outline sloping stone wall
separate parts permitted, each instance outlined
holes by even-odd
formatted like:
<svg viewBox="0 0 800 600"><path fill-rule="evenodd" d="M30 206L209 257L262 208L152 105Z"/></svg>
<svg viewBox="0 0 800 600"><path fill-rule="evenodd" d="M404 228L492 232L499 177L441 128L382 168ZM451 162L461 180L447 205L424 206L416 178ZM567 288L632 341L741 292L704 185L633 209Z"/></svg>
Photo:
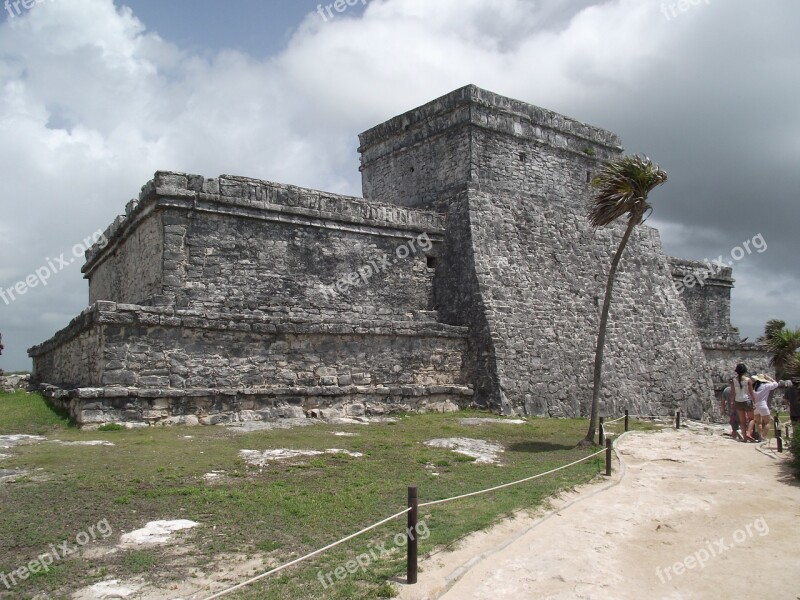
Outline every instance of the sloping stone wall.
<svg viewBox="0 0 800 600"><path fill-rule="evenodd" d="M482 334L494 347L494 370L484 374L491 381L484 385L476 381L476 389L489 389L493 380L497 382L494 393L485 398L505 412L557 416L586 415L592 388L592 368L600 308L605 286L605 271L621 236L621 225L613 230L591 231L584 216L569 204L535 198L469 192L469 219L475 271L490 334ZM680 407L699 418L709 403L711 387L702 350L687 311L672 288L671 274L656 231L644 225L632 236L615 283L607 341L602 409L612 415L625 408L641 413L655 411L660 414Z"/></svg>
<svg viewBox="0 0 800 600"><path fill-rule="evenodd" d="M435 307L444 322L470 326L470 355L478 401L504 412L559 416L586 415L591 397L594 348L607 270L624 226L593 232L584 214L592 193L589 181L605 161L621 154L620 141L614 134L545 110L468 86L361 134L363 188L367 197L406 204L417 186L416 205L448 212L447 231L434 286ZM624 407L643 413L664 413L680 407L699 418L709 406L713 395L699 339L691 318L672 286L672 275L656 231L644 225L635 233L624 257L616 283L607 342L602 410L612 413ZM448 177L457 172L463 179L455 184ZM417 171L425 164L425 176L419 181Z"/></svg>

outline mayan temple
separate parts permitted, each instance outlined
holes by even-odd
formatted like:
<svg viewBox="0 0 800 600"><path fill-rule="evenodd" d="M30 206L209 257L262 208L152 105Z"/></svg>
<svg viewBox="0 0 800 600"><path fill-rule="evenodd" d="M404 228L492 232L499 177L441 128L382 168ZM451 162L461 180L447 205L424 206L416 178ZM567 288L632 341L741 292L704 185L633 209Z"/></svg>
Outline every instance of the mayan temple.
<svg viewBox="0 0 800 600"><path fill-rule="evenodd" d="M51 339L29 350L34 363L33 378L51 400L68 408L79 423L88 427L108 422L204 424L285 417L381 414L393 411L448 410L477 405L510 415L585 416L591 399L593 358L606 273L623 227L593 231L585 216L593 174L623 151L615 134L469 85L370 129L360 136L363 199L237 176L205 177L159 171L107 230L104 241L87 251L83 272L89 283L89 307ZM637 228L624 255L614 291L606 349L602 410L610 415L624 408L643 414L667 414L679 408L696 418L714 410L714 395L737 359L759 366L767 359L756 346L742 344L730 321L731 270L722 270L700 286L680 292L672 282L702 268L700 263L665 257L658 231L646 225Z"/></svg>

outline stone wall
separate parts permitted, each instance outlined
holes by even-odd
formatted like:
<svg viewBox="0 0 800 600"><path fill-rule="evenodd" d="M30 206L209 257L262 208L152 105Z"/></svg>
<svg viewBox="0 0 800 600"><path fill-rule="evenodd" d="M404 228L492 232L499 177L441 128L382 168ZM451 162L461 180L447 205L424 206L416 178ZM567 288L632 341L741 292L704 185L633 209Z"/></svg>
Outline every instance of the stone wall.
<svg viewBox="0 0 800 600"><path fill-rule="evenodd" d="M415 312L431 310L433 259L444 232L442 215L379 204L246 178L227 176L214 179L161 171L143 190L139 201L128 205L127 214L106 231L107 246L97 245L87 251L86 277L90 280L90 299L120 301L135 298L135 304L173 304L185 308L212 309L223 305L228 310L278 310L299 308L334 317L343 312L411 318ZM132 269L136 256L144 256L140 273ZM146 274L159 259L158 278Z"/></svg>
<svg viewBox="0 0 800 600"><path fill-rule="evenodd" d="M34 383L44 383L56 384L65 388L102 385L103 370L102 337L100 329L92 326L100 315L96 305L92 305L71 321L69 325L45 342L28 350L33 360L31 379Z"/></svg>
<svg viewBox="0 0 800 600"><path fill-rule="evenodd" d="M593 358L605 280L604 266L609 264L621 234L621 228L591 232L582 214L568 205L536 198L517 199L506 196L469 192L473 260L489 332L480 336L491 341L494 351L494 371L485 372L486 384L476 381L476 390L486 390L497 382L493 395L478 395L506 412L558 416L585 415L591 395ZM656 230L643 226L632 236L615 283L606 350L602 409L612 415L625 407L638 412L654 410L660 414L682 406L698 418L711 397L702 351L688 315L671 286L671 277ZM440 314L451 318L460 314L460 310L446 311L439 305Z"/></svg>
<svg viewBox="0 0 800 600"><path fill-rule="evenodd" d="M736 343L739 339L738 330L730 323L730 296L734 283L731 267L720 267L703 262L670 257L669 262L676 290L689 311L701 340L718 343Z"/></svg>
<svg viewBox="0 0 800 600"><path fill-rule="evenodd" d="M151 423L202 422L318 414L378 414L387 410L443 410L471 404L522 415L585 416L590 408L594 348L606 275L624 224L594 232L585 217L592 175L623 150L615 134L469 85L360 135L365 200L231 175L214 178L160 171L105 233L104 243L89 248L84 268L94 305L54 338L30 350L37 378L51 398L69 408L81 423L94 424L119 419ZM695 263L667 262L656 230L641 225L631 239L617 276L608 332L601 411L668 414L678 407L697 418L712 410L713 387L700 341L739 342L729 323L730 272L723 272L701 290L679 295L672 279ZM724 351L705 346L711 362L727 363L739 344Z"/></svg>
<svg viewBox="0 0 800 600"><path fill-rule="evenodd" d="M507 413L565 416L586 415L591 397L594 347L607 272L623 226L594 232L584 214L592 192L589 181L604 161L620 154L619 140L612 133L469 86L361 134L362 168L365 195L405 204L416 186L421 186L414 205L448 210L447 232L434 286L435 307L443 321L471 327L470 358L478 401ZM699 418L710 404L711 390L700 343L689 314L673 289L671 272L656 232L643 225L631 239L616 284L607 343L602 410L612 413L626 407L638 412L667 412L680 407ZM459 185L450 185L449 174L469 172ZM416 182L416 176L419 164L426 164L424 182Z"/></svg>
<svg viewBox="0 0 800 600"><path fill-rule="evenodd" d="M115 242L103 255L103 260L93 262L93 268L85 269L86 277L90 279L89 296L90 305L99 300L105 300L123 303L142 303L160 293L162 288L164 237L163 227L160 214L151 211L143 211L130 223L121 218L117 223L117 227L126 226L126 234L118 237ZM99 243L95 250L102 252Z"/></svg>
<svg viewBox="0 0 800 600"><path fill-rule="evenodd" d="M472 392L465 382L467 376L462 358L467 344L465 329L426 321L351 320L341 317L337 320L230 313L218 313L98 302L46 343L29 350L36 366L34 378L55 385L62 393L50 393L56 399L83 400L70 406L79 422L102 422L110 415L84 411L112 412L120 408L112 402L100 407L106 399L132 398L169 399L170 407L180 399L225 397L239 394L263 400L293 399L293 404L307 411L324 406L361 404L366 412L384 412L364 405L364 398L391 398L394 404L427 401L432 397L455 406L471 403ZM99 363L91 369L82 368L78 358L88 356ZM176 416L166 408L160 419ZM95 346L87 349L83 344L90 339Z"/></svg>
<svg viewBox="0 0 800 600"><path fill-rule="evenodd" d="M621 153L620 139L611 132L587 125L554 112L501 96L474 86L466 86L365 132L360 137L361 166L364 197L372 200L445 211L447 199L466 189L476 189L515 193L535 191L538 195L577 199L576 192L583 193L587 185L587 180L602 162Z"/></svg>
<svg viewBox="0 0 800 600"><path fill-rule="evenodd" d="M0 391L7 393L14 393L20 391L24 391L28 389L30 385L30 374L15 374L11 375L0 375Z"/></svg>
<svg viewBox="0 0 800 600"><path fill-rule="evenodd" d="M705 356L707 361L710 375L712 379L716 396L720 396L721 392L729 383L734 374L734 369L737 363L744 363L751 374L766 373L775 376L774 368L769 365L770 355L763 346L751 343L725 343L708 341L703 344Z"/></svg>

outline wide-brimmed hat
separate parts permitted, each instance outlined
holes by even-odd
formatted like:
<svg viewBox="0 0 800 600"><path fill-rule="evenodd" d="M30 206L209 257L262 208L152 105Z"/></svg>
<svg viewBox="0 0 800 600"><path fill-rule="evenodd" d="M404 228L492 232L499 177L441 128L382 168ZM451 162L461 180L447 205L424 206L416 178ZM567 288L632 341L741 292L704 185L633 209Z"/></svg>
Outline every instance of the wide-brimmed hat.
<svg viewBox="0 0 800 600"><path fill-rule="evenodd" d="M761 373L752 376L752 380L759 381L766 384L766 383L770 383L771 380L770 380L765 374Z"/></svg>

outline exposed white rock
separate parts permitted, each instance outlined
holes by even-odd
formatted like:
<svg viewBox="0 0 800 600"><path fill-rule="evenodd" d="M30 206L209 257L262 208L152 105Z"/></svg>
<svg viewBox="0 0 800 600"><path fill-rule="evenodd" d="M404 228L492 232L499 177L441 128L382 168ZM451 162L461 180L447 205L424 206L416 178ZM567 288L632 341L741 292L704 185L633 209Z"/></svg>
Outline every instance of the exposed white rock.
<svg viewBox="0 0 800 600"><path fill-rule="evenodd" d="M112 446L116 445L113 442L101 440L77 441L72 441L50 440L52 443L56 443L61 445L70 446Z"/></svg>
<svg viewBox="0 0 800 600"><path fill-rule="evenodd" d="M495 424L508 424L517 425L526 423L526 421L519 419L483 418L464 418L460 420L460 425L472 425Z"/></svg>
<svg viewBox="0 0 800 600"><path fill-rule="evenodd" d="M125 548L146 545L159 545L171 542L171 534L177 531L193 528L200 524L189 520L160 520L147 523L145 527L122 535L119 546Z"/></svg>
<svg viewBox="0 0 800 600"><path fill-rule="evenodd" d="M0 484L5 483L11 483L16 482L18 478L30 475L30 471L22 469L0 469Z"/></svg>
<svg viewBox="0 0 800 600"><path fill-rule="evenodd" d="M72 595L72 600L93 600L124 599L130 597L138 591L142 586L141 584L123 583L115 579L98 583L78 591Z"/></svg>
<svg viewBox="0 0 800 600"><path fill-rule="evenodd" d="M301 457L319 456L325 454L345 454L352 457L363 457L362 453L341 449L334 448L323 451L311 450L273 449L261 451L253 450L240 450L240 456L249 464L256 466L263 466L269 463L284 460L289 460Z"/></svg>
<svg viewBox="0 0 800 600"><path fill-rule="evenodd" d="M499 456L504 450L501 445L483 440L467 438L457 437L455 438L440 438L427 441L425 445L432 447L444 448L449 449L455 452L476 458L476 463L487 464L499 464Z"/></svg>
<svg viewBox="0 0 800 600"><path fill-rule="evenodd" d="M14 446L41 442L46 440L47 438L41 436L18 434L11 435L0 435L0 448L10 448Z"/></svg>
<svg viewBox="0 0 800 600"><path fill-rule="evenodd" d="M217 480L225 475L227 471L221 470L217 470L209 472L203 475L203 479L209 482Z"/></svg>

